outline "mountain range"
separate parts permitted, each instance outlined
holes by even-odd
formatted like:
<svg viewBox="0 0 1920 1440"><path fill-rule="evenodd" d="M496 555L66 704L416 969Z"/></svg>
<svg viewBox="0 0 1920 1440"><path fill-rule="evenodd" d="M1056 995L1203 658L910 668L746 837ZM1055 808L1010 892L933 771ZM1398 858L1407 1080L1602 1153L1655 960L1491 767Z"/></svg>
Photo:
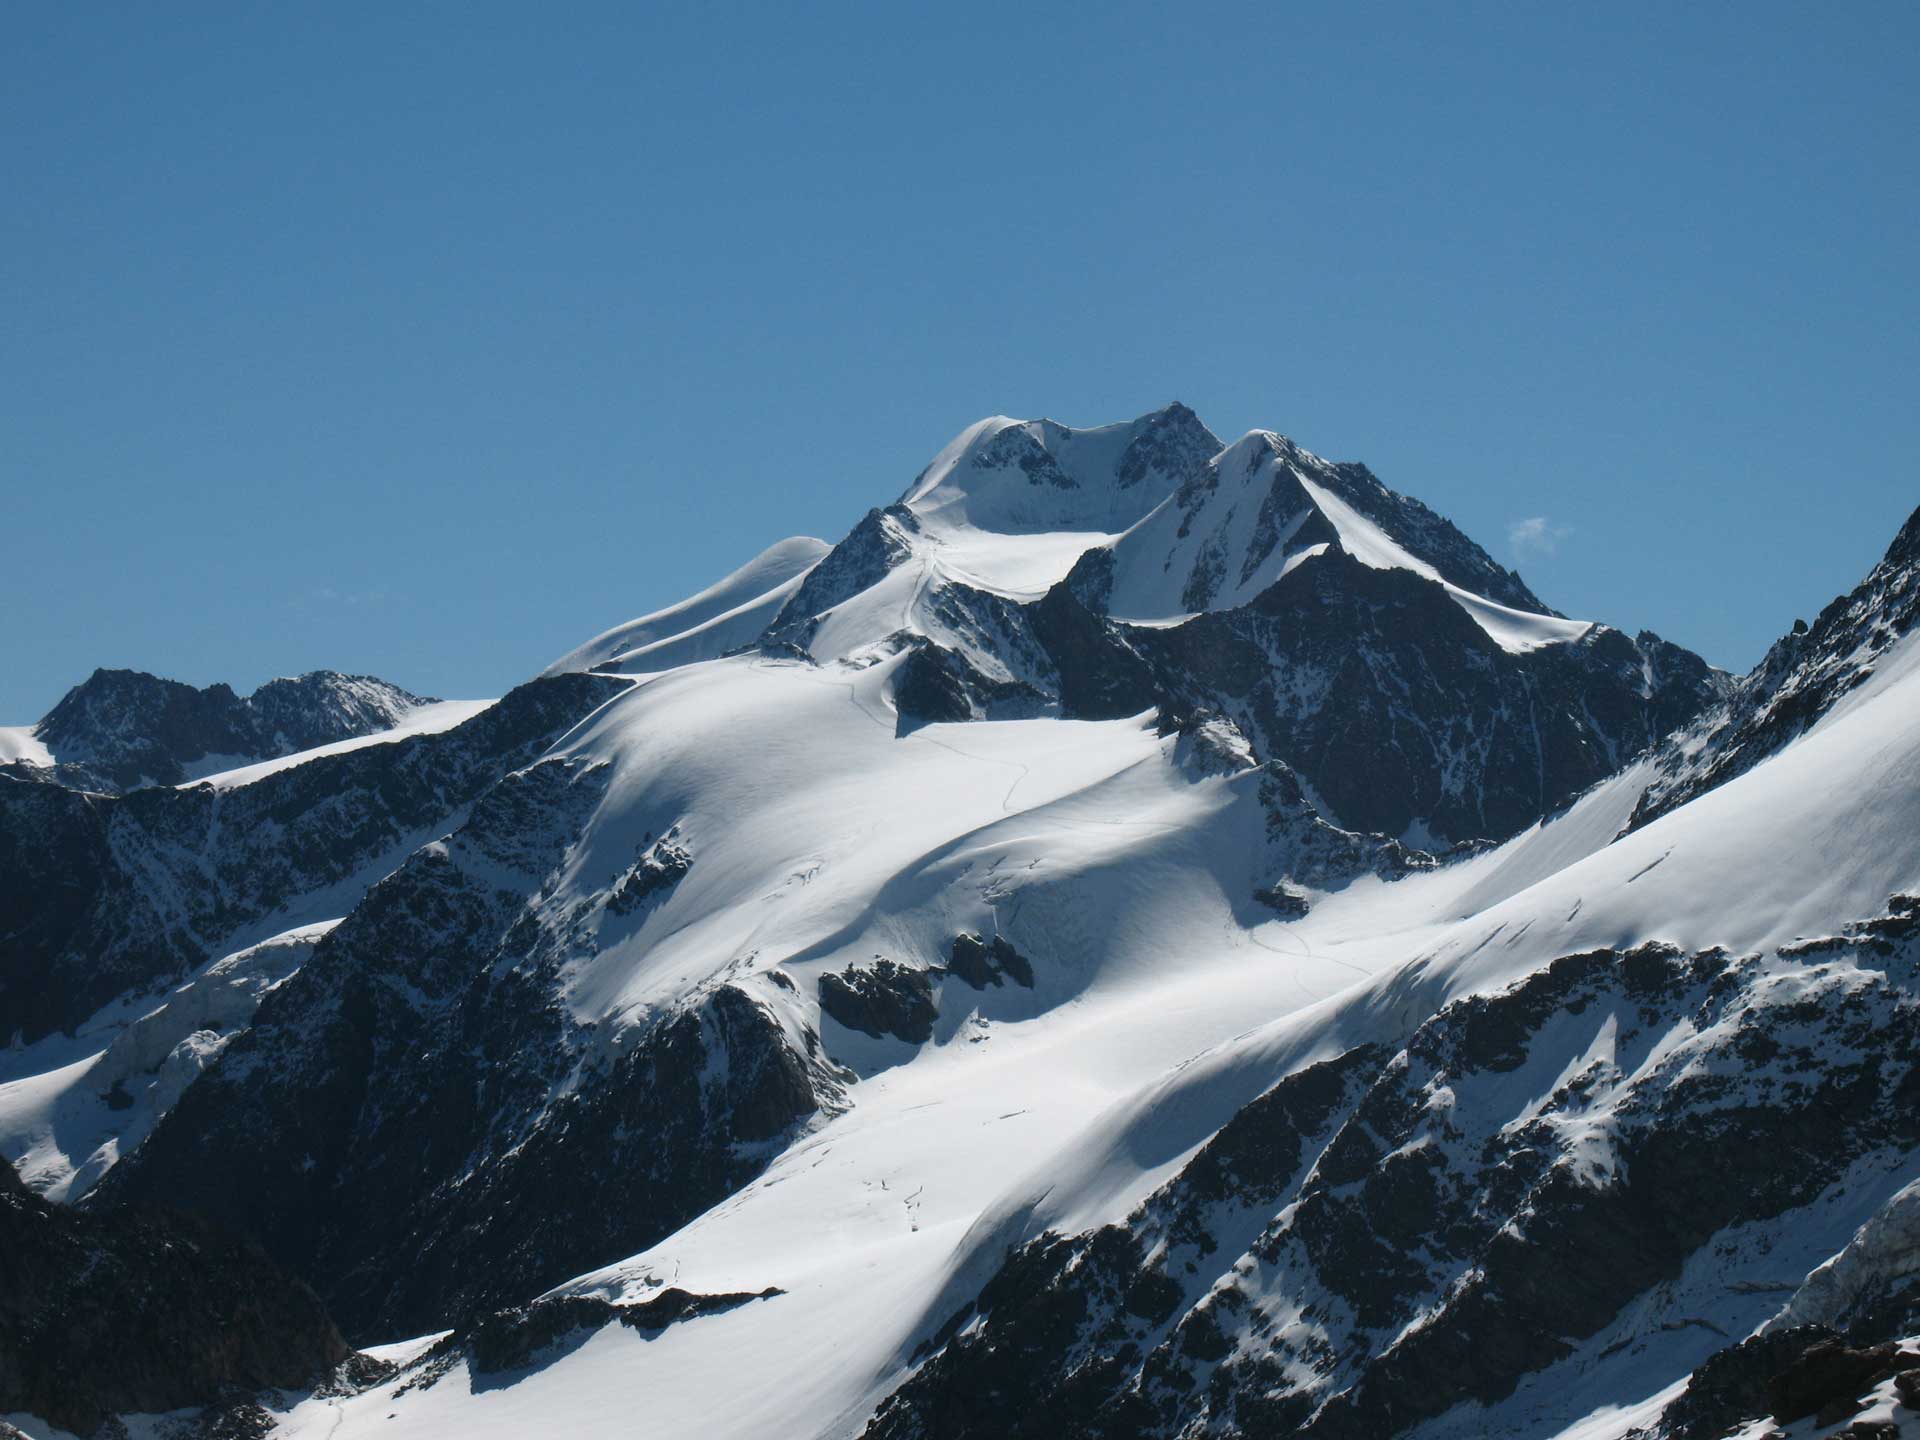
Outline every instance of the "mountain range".
<svg viewBox="0 0 1920 1440"><path fill-rule="evenodd" d="M1735 677L1669 640L1562 615L1447 520L1373 475L1261 430L1227 444L1178 403L1117 426L983 419L835 543L789 538L680 605L606 629L496 701L429 701L381 680L321 672L236 693L99 670L36 725L0 733L0 1389L0 1417L26 1434L524 1435L954 1436L1696 1437L1920 1427L1920 817L1920 510L1865 579Z"/></svg>

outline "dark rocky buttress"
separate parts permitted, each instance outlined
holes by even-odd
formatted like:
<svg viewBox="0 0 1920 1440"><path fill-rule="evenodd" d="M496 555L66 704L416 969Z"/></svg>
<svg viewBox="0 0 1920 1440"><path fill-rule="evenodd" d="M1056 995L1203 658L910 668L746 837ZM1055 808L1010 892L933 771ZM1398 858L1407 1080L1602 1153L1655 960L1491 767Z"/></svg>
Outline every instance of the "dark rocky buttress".
<svg viewBox="0 0 1920 1440"><path fill-rule="evenodd" d="M1667 1287L1696 1259L1718 1272L1709 1247L1744 1223L1765 1222L1791 1236L1796 1212L1827 1199L1843 1175L1863 1191L1901 1182L1920 1133L1920 903L1898 898L1891 914L1771 958L1657 947L1569 955L1499 993L1456 1000L1399 1040L1363 1046L1285 1077L1242 1110L1124 1222L1079 1235L1048 1234L1015 1250L979 1292L949 1315L930 1315L917 1370L877 1410L868 1440L1041 1436L1302 1435L1324 1440L1382 1440L1467 1402L1497 1403L1644 1304L1659 1319ZM1633 1369L1650 1355L1711 1354L1719 1328L1678 1314L1670 1326L1631 1327L1588 1363ZM1764 1288L1726 1302L1734 1335L1770 1316L1781 1300ZM1800 1270L1826 1257L1814 1234Z"/></svg>
<svg viewBox="0 0 1920 1440"><path fill-rule="evenodd" d="M35 726L35 734L64 766L76 767L97 782L117 789L180 783L189 765L210 757L228 757L234 763L271 758L388 728L427 700L373 677L322 671L271 681L244 698L222 683L202 689L137 671L100 669L70 692Z"/></svg>
<svg viewBox="0 0 1920 1440"><path fill-rule="evenodd" d="M1126 625L1097 612L1102 551L1093 553L1042 600L1027 608L1033 634L1057 671L1062 711L1092 717L1127 715L1157 705L1181 714L1210 710L1232 718L1264 759L1283 761L1308 785L1330 821L1350 830L1428 836L1440 842L1506 838L1553 811L1719 699L1724 679L1697 657L1646 632L1637 638L1597 625L1577 640L1514 653L1502 648L1434 581L1410 571L1372 568L1332 545L1305 559L1248 604L1163 627Z"/></svg>
<svg viewBox="0 0 1920 1440"><path fill-rule="evenodd" d="M653 843L624 876L580 900L555 899L549 882L601 797L607 769L551 758L508 776L476 801L469 819L444 841L418 849L331 933L135 1152L109 1172L88 1203L160 1200L254 1229L273 1256L311 1276L349 1335L422 1333L487 1309L522 1303L568 1277L646 1248L757 1175L799 1124L838 1098L839 1078L812 1034L792 1036L762 994L724 983L693 996L612 1045L575 1023L560 1000L559 970L601 926L631 927L700 861L670 839Z"/></svg>
<svg viewBox="0 0 1920 1440"><path fill-rule="evenodd" d="M222 953L226 938L263 922L301 897L361 876L370 884L506 772L526 763L627 683L594 675L562 675L530 682L457 728L310 760L235 790L149 788L112 798L0 775L0 964L0 1044L19 1033L26 1041L77 1025L114 997L173 980Z"/></svg>
<svg viewBox="0 0 1920 1440"><path fill-rule="evenodd" d="M222 1401L266 1388L308 1386L351 1354L317 1295L251 1243L202 1221L163 1211L85 1212L51 1204L28 1191L6 1160L0 1158L0 1412L27 1412L87 1436L115 1413L165 1411Z"/></svg>
<svg viewBox="0 0 1920 1440"><path fill-rule="evenodd" d="M1809 626L1802 623L1774 644L1757 667L1734 686L1730 695L1658 756L1659 773L1632 816L1635 829L1753 768L1797 738L1870 679L1890 648L1920 621L1920 509L1915 510L1881 560L1857 588L1831 602Z"/></svg>

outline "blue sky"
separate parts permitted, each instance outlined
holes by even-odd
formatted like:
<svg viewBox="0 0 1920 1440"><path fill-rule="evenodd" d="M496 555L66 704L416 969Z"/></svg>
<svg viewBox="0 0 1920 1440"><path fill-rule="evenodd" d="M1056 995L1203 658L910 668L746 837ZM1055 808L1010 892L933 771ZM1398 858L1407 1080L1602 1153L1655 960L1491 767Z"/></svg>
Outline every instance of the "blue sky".
<svg viewBox="0 0 1920 1440"><path fill-rule="evenodd" d="M1917 9L1911 5L1471 6L510 6L505 5L16 7L0 50L0 486L0 722L30 721L97 664L237 685L322 666L377 673L426 693L494 695L596 631L695 590L784 534L842 535L867 507L892 500L953 431L989 412L1095 424L1185 399L1223 436L1271 427L1334 459L1355 459L1452 517L1564 612L1659 631L1734 669L1864 573L1919 498Z"/></svg>

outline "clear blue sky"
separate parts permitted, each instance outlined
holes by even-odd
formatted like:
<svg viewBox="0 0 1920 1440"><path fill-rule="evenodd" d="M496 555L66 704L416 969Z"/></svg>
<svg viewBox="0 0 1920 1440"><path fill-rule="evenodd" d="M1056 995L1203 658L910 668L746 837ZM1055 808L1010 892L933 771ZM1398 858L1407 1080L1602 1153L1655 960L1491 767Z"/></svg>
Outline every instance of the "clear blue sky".
<svg viewBox="0 0 1920 1440"><path fill-rule="evenodd" d="M994 411L1091 425L1185 399L1224 437L1261 425L1376 472L1452 517L1566 613L1660 631L1735 669L1865 571L1919 497L1919 9L1911 5L512 6L13 6L0 45L0 722L30 721L97 664L237 685L327 665L458 698L498 693L599 629L680 597L788 533L838 538L869 506L891 501L954 430ZM1533 518L1539 543L1512 549L1509 528Z"/></svg>

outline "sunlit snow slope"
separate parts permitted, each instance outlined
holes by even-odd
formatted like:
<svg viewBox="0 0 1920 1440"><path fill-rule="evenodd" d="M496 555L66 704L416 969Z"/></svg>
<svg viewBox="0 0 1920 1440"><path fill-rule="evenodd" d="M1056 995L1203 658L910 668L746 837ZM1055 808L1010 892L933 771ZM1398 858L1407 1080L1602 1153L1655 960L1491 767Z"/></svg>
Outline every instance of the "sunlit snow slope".
<svg viewBox="0 0 1920 1440"><path fill-rule="evenodd" d="M808 1016L817 978L878 955L937 965L954 933L999 934L1045 962L1032 992L937 982L939 1016L928 1044L859 1035L819 1018L826 1049L856 1073L843 1110L794 1144L751 1186L646 1252L563 1290L636 1302L670 1284L698 1293L781 1290L779 1298L646 1335L611 1326L508 1385L453 1375L428 1389L307 1403L291 1416L296 1433L507 1434L554 1422L583 1433L620 1427L640 1394L652 1434L856 1435L926 1342L1018 1242L1118 1220L1275 1078L1375 1039L1391 1042L1451 1000L1508 985L1561 953L1655 941L1756 951L1832 931L1920 883L1920 682L1911 641L1846 705L1768 765L1615 844L1647 780L1633 767L1497 850L1393 881L1355 877L1296 920L1264 913L1246 897L1271 866L1255 771L1199 763L1187 739L1155 735L1150 718L928 725L901 735L888 684L900 658L862 649L903 628L966 642L926 599L945 580L1030 598L1061 578L1092 542L1120 555L1113 611L1156 620L1199 608L1170 593L1154 531L1176 529L1173 495L1077 497L1075 461L1118 436L1064 444L1056 427L988 420L960 437L907 495L893 565L825 610L806 661L743 657L652 679L608 709L565 752L615 774L562 883L591 888L644 833L673 829L697 857L688 879L633 937L571 970L567 995L582 1017L618 1027L722 977ZM1399 546L1337 495L1290 474L1309 508L1283 518L1273 550L1249 565L1247 543L1229 550L1247 599L1287 570L1287 529L1323 524L1365 564L1429 574L1507 650L1566 642L1588 627L1477 596ZM1217 470L1273 468L1278 451L1267 436L1228 449Z"/></svg>
<svg viewBox="0 0 1920 1440"><path fill-rule="evenodd" d="M552 664L548 673L603 667L630 673L671 669L679 665L712 658L755 639L829 547L823 541L796 536L773 545L739 569L687 600L607 631Z"/></svg>
<svg viewBox="0 0 1920 1440"><path fill-rule="evenodd" d="M424 1391L311 1402L294 1412L295 1434L511 1434L556 1422L579 1433L617 1430L640 1394L654 1434L854 1435L924 1341L1017 1241L1114 1220L1274 1078L1431 1013L1451 998L1508 984L1560 953L1653 940L1754 950L1829 931L1920 885L1920 669L1910 640L1898 676L1755 773L1610 847L1618 805L1602 790L1560 819L1482 858L1389 885L1363 880L1291 924L1235 913L1255 833L1241 780L1183 774L1173 746L1136 722L930 728L879 760L892 741L877 674L834 683L800 667L733 662L614 708L582 747L632 745L616 795L623 814L687 813L687 834L724 843L719 892L682 892L690 917L656 916L665 937L643 957L609 956L576 979L576 1004L622 1014L715 972L781 968L799 981L871 952L930 956L956 928L999 928L1054 972L1038 993L976 999L948 980L934 1042L918 1050L826 1029L827 1044L861 1071L847 1111L797 1144L751 1187L647 1253L566 1288L638 1300L669 1283L698 1292L784 1289L783 1297L645 1337L611 1325L556 1362L502 1387L453 1376ZM751 708L807 726L819 791L752 811L746 791L783 778L776 719L742 739L777 767L728 780L730 750L688 773L692 747L650 748L644 739L699 716ZM1564 827L1572 839L1552 874L1508 894ZM899 785L927 802L904 828L885 823ZM1860 864L1824 863L1844 843ZM713 806L682 811L693 792Z"/></svg>
<svg viewBox="0 0 1920 1440"><path fill-rule="evenodd" d="M373 1272L460 1264L463 1231L434 1217L475 1192L530 1204L521 1155L539 1153L553 1185L619 1188L593 1164L600 1135L651 1197L673 1167L737 1162L694 1211L559 1282L533 1313L563 1317L501 1363L482 1339L536 1322L447 1313L454 1334L348 1333L403 1368L379 1383L291 1397L275 1416L291 1436L915 1436L1058 1432L1033 1404L1117 1403L1092 1433L1289 1433L1238 1400L1293 1389L1316 1434L1541 1435L1657 1397L1768 1312L1688 1271L1670 1284L1704 1326L1661 1348L1662 1297L1543 1358L1378 1427L1376 1357L1421 1354L1420 1328L1475 1282L1464 1269L1404 1281L1419 1311L1383 1321L1328 1290L1340 1245L1285 1229L1318 1202L1212 1158L1303 1075L1340 1075L1314 1103L1286 1101L1308 1172L1349 1109L1372 1095L1368 1135L1407 1121L1379 1098L1458 1034L1472 1062L1423 1093L1433 1133L1355 1168L1381 1174L1429 1149L1465 1170L1479 1153L1461 1135L1552 1128L1572 1182L1601 1193L1658 1076L1721 1066L1739 1019L1633 1019L1606 966L1734 964L1746 1010L1870 988L1864 957L1795 958L1920 887L1920 635L1885 630L1850 659L1861 676L1755 764L1636 824L1648 788L1732 734L1727 680L1665 643L1563 618L1426 507L1263 431L1225 446L1181 405L1094 431L997 417L967 428L893 505L870 512L838 546L786 540L695 598L603 634L554 664L549 677L601 685L381 883L325 921L218 960L163 1004L14 1067L0 1090L0 1131L52 1192L102 1186L141 1200L262 1149L247 1205L322 1216L268 1232L289 1264L346 1255ZM1443 752L1453 796L1496 778L1516 795L1492 844L1437 807L1355 824L1369 793L1329 782L1381 733L1397 757ZM1774 1254L1796 1284L1912 1176L1889 1139L1791 1233L1740 1232L1723 1253ZM1526 1061L1471 1050L1483 1016L1576 954L1599 976L1566 1017L1528 1015ZM633 1075L692 1097L713 1150L648 1156ZM744 1133L729 1073L771 1050L806 1103ZM1096 1331L1026 1332L1060 1304L1137 1339L1139 1375L1076 1370ZM378 1172L307 1095L348 1096L420 1156ZM163 1057L174 1071L114 1131L78 1082L142 1075ZM425 1313L418 1291L354 1283L354 1316ZM1137 1241L1153 1283L1102 1289L1085 1279ZM715 1301L661 1325L583 1305L679 1305L678 1291ZM490 1119L456 1060L484 1051L501 1079ZM260 1005L257 1028L177 1049L204 1015L243 1025ZM504 1259L574 1253L533 1226ZM454 1145L393 1115L437 1102ZM1294 642L1319 613L1375 628ZM1247 1382L1232 1368L1281 1343L1298 1347ZM1705 714L1698 736L1643 754L1666 727ZM1598 782L1548 795L1549 765ZM368 1195L337 1174L416 1180ZM362 1254L334 1216L370 1215ZM1043 1263L1053 1245L1086 1247L1057 1274ZM271 766L217 778L243 795ZM1222 1164L1234 1183L1193 1199Z"/></svg>

